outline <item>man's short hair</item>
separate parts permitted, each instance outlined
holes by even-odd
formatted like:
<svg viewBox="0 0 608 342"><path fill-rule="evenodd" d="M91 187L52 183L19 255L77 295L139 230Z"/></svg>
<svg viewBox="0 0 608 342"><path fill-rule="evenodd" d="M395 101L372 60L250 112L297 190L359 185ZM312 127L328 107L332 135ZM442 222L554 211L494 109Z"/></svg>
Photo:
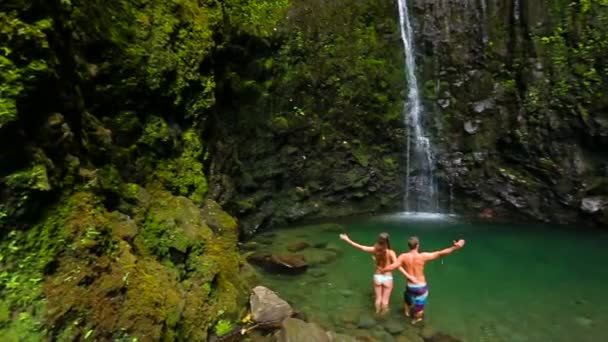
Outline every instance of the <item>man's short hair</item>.
<svg viewBox="0 0 608 342"><path fill-rule="evenodd" d="M408 245L410 249L414 249L419 246L419 238L416 236L411 236L408 240Z"/></svg>

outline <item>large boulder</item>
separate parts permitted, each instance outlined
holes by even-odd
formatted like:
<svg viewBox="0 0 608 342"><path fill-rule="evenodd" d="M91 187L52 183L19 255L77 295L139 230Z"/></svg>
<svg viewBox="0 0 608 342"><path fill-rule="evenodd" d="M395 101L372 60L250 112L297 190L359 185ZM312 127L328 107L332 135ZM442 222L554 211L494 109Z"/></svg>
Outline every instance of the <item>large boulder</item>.
<svg viewBox="0 0 608 342"><path fill-rule="evenodd" d="M279 322L293 315L294 312L292 308L286 301L282 299L273 291L263 286L258 286L254 288L250 297L250 302L252 318L255 322L263 323L270 322Z"/></svg>
<svg viewBox="0 0 608 342"><path fill-rule="evenodd" d="M277 335L276 342L330 342L330 340L327 333L315 323L308 323L298 319L292 318L288 318L283 321L281 330Z"/></svg>

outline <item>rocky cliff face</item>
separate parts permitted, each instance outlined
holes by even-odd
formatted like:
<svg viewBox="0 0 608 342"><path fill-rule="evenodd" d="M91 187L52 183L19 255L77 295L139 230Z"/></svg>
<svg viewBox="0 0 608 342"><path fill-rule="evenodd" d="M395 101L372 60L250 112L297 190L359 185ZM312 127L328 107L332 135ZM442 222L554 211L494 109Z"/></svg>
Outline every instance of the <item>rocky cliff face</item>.
<svg viewBox="0 0 608 342"><path fill-rule="evenodd" d="M428 1L414 0L412 4L427 115L427 124L434 132L440 178L444 195L452 189L455 196L454 207L461 213L489 208L496 212L555 222L572 222L583 219L598 222L608 222L608 210L605 206L608 193L608 159L605 151L608 146L606 50L608 38L603 28L608 21L608 8L605 1L562 1L472 0ZM446 197L444 206L449 205Z"/></svg>
<svg viewBox="0 0 608 342"><path fill-rule="evenodd" d="M608 174L606 151L608 128L605 56L608 40L602 28L608 23L606 1L576 1L462 0L439 1L415 0L409 2L414 29L419 78L425 110L424 124L432 134L443 210L475 215L485 210L486 215L559 222L607 222ZM333 2L318 1L294 3L285 21L278 28L278 52L255 57L258 61L230 72L266 84L261 89L231 93L228 101L256 95L256 100L233 111L235 125L222 128L214 154L214 197L243 219L245 231L291 220L401 208L404 178L404 156L406 137L401 110L405 96L405 78L396 2L346 1Z"/></svg>
<svg viewBox="0 0 608 342"><path fill-rule="evenodd" d="M320 1L293 2L283 22L275 28L276 50L246 54L241 62L223 65L222 73L226 76L216 97L223 107L224 117L216 122L210 179L210 195L240 218L245 232L297 220L400 208L403 191L405 133L402 114L405 80L395 3L366 0Z"/></svg>

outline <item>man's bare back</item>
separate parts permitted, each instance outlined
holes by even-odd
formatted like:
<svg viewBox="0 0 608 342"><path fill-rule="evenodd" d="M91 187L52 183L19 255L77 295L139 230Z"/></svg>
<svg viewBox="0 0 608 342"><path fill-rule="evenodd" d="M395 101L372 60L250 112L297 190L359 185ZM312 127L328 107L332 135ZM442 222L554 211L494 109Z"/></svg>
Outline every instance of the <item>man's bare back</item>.
<svg viewBox="0 0 608 342"><path fill-rule="evenodd" d="M437 259L443 256L450 254L464 246L465 242L463 239L453 242L453 246L439 251L431 252L419 252L419 241L417 237L412 237L407 241L411 251L402 254L390 265L384 268L384 271L389 271L399 267L403 267L408 275L410 275L404 296L405 304L405 312L408 317L412 305L415 313L415 319L413 323L422 320L424 306L428 296L428 290L424 270L426 262Z"/></svg>
<svg viewBox="0 0 608 342"><path fill-rule="evenodd" d="M426 283L426 279L424 273L424 268L426 261L422 253L418 253L417 251L410 251L401 255L402 261L402 265L406 271L415 279L409 279L409 281L415 284L422 284Z"/></svg>

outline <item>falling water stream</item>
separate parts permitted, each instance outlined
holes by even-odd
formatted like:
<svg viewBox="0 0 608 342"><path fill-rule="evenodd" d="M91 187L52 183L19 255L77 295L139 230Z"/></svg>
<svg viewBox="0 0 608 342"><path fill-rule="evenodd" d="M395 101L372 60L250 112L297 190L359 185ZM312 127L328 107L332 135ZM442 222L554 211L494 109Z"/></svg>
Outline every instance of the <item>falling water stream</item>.
<svg viewBox="0 0 608 342"><path fill-rule="evenodd" d="M404 106L406 125L408 130L407 151L406 179L404 205L406 212L438 212L437 186L433 174L433 156L430 141L425 132L421 121L422 107L416 74L415 52L409 13L406 0L399 0L399 11L401 36L404 47L404 52L408 90L407 100Z"/></svg>

